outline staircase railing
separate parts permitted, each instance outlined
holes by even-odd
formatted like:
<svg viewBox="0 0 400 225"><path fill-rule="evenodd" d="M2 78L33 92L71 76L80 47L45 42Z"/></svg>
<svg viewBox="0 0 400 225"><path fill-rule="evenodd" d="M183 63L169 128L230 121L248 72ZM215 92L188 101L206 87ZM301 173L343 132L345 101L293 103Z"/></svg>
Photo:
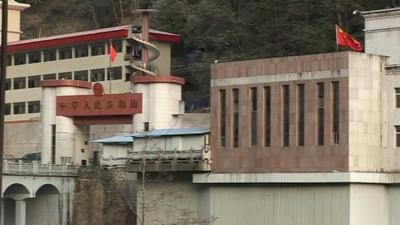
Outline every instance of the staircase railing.
<svg viewBox="0 0 400 225"><path fill-rule="evenodd" d="M145 65L147 66L145 67L141 64L140 60L134 60L136 59L132 56L129 57L130 65L129 63L128 68L130 67L133 69L138 70L148 75L154 76L158 74L154 71L150 70L149 67L150 63L158 58L160 54L160 50L159 49L155 44L148 42L133 34L132 34L130 38L129 37L128 42L137 42L139 43L150 52L148 61L149 65Z"/></svg>

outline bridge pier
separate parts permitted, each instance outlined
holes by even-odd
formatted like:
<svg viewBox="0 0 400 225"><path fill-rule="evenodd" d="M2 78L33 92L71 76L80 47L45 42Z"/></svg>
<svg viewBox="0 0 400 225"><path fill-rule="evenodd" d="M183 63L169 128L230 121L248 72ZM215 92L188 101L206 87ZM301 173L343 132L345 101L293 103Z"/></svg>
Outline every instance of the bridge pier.
<svg viewBox="0 0 400 225"><path fill-rule="evenodd" d="M21 225L26 225L26 203L25 199L21 199L23 200L16 200L15 211L15 218L16 224Z"/></svg>
<svg viewBox="0 0 400 225"><path fill-rule="evenodd" d="M0 225L4 225L4 220L5 214L4 205L5 203L3 199L0 199L0 208L2 217L0 217Z"/></svg>

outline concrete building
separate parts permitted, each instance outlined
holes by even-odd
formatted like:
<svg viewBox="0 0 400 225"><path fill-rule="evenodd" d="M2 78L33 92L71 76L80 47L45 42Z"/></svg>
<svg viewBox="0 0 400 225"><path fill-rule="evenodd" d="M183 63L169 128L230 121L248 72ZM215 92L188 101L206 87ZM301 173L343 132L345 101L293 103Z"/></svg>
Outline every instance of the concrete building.
<svg viewBox="0 0 400 225"><path fill-rule="evenodd" d="M10 109L7 121L36 121L35 116L40 118L42 162L53 164L69 163L87 165L92 153L87 147L93 133L91 129L106 130L105 122L116 126L107 131L113 133L120 129L128 131L123 135L97 140L103 144L101 164L121 166L127 158L126 168L130 173L138 175L135 188L135 214L139 225L146 217L146 224L201 224L224 225L289 225L352 225L399 224L400 175L399 171L400 119L397 115L400 107L399 52L395 50L399 44L396 34L400 8L362 13L366 19L366 53L344 52L221 63L211 65L211 120L210 139L203 123L197 120L198 128L186 126L180 91L185 80L169 75L170 44L179 40L178 35L148 30L149 12L145 10L141 36L127 26L11 43L10 74L7 96ZM107 78L109 61L107 53L109 38L120 52ZM26 208L18 202L15 212L25 218L21 210ZM37 100L42 107L39 115L37 109ZM91 90L93 81L100 83ZM151 38L158 43L159 47L151 43ZM152 61L159 66L148 66ZM34 86L40 81L41 87Z"/></svg>
<svg viewBox="0 0 400 225"><path fill-rule="evenodd" d="M366 20L366 53L344 52L222 63L211 65L211 172L183 174L174 173L166 179L147 183L146 195L149 202L138 202L141 209L164 193L170 193L159 201L158 210L143 210L149 224L156 224L159 219L177 224L187 221L217 225L269 224L273 225L302 224L352 225L365 224L370 225L379 224L392 225L400 223L398 215L399 173L400 121L397 115L400 105L399 59L398 24L400 8L362 12ZM170 209L177 205L182 206L177 210ZM176 198L174 194L180 193L181 198Z"/></svg>
<svg viewBox="0 0 400 225"><path fill-rule="evenodd" d="M41 81L56 80L69 80L84 81L103 84L105 94L111 94L127 93L140 90L131 90L131 76L145 73L166 75L170 75L171 45L180 41L180 36L160 31L150 30L148 40L155 44L148 42L142 43L140 27L133 27L129 25L74 33L26 40L19 40L20 12L30 5L10 1L9 14L9 52L6 85L5 152L18 158L26 153L42 151L42 140L47 138L41 134L42 126L42 111L47 109L43 107L42 96L50 98L42 92ZM132 132L132 125L115 124L105 127L101 125L93 125L81 132L91 132L90 137L87 141L115 134ZM141 45L147 45L149 50L147 68L141 68ZM117 58L110 63L109 47L111 43L117 52ZM27 130L33 131L21 137L17 135ZM85 93L92 93L89 88ZM92 146L85 146L85 148L92 148ZM89 160L86 156L84 160Z"/></svg>
<svg viewBox="0 0 400 225"><path fill-rule="evenodd" d="M390 65L400 65L400 54L399 56L400 47L399 43L400 39L399 35L400 33L399 27L400 19L399 15L400 11L400 7L396 8L382 9L381 10L365 11L360 12L365 20L365 52L375 54L389 56L388 63Z"/></svg>
<svg viewBox="0 0 400 225"><path fill-rule="evenodd" d="M102 150L101 165L106 166L125 166L128 160L132 170L140 171L142 168L142 162L144 158L150 162L145 171L159 172L160 171L190 171L199 170L206 171L210 170L210 164L202 161L210 158L209 133L209 129L201 128L171 128L169 129L156 129L146 132L139 132L123 135L111 137L93 141L93 142L102 144Z"/></svg>
<svg viewBox="0 0 400 225"><path fill-rule="evenodd" d="M351 52L341 52L316 55L291 57L218 64L212 67L212 105L214 113L212 128L213 169L217 172L311 172L356 171L376 172L381 171L394 171L398 168L396 155L393 149L393 139L384 138L394 133L394 127L387 126L393 123L387 115L393 104L387 105L387 96L395 92L386 87L385 57ZM258 154L252 154L254 150ZM323 153L329 150L329 154Z"/></svg>

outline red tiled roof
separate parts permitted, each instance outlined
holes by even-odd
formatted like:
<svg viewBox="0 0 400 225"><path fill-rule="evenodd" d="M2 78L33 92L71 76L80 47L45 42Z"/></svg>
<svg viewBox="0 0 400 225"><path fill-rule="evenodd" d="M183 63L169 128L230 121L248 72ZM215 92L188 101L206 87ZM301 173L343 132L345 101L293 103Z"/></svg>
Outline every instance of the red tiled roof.
<svg viewBox="0 0 400 225"><path fill-rule="evenodd" d="M120 26L86 31L46 37L24 40L13 42L8 43L8 51L12 52L23 51L46 48L51 48L66 45L76 44L96 41L103 40L121 38L125 38L129 35L130 25L123 25L125 26ZM155 30L150 30L150 39L156 41L166 42L173 43L180 43L180 36L176 34L169 33Z"/></svg>

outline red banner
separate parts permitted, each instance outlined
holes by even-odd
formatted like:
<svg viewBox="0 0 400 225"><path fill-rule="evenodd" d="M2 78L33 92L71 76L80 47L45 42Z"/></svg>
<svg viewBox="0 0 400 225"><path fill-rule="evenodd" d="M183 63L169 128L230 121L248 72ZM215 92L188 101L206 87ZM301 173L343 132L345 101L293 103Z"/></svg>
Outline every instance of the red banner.
<svg viewBox="0 0 400 225"><path fill-rule="evenodd" d="M56 103L56 116L68 116L72 117L77 116L103 116L126 115L132 115L142 113L142 93L130 93L128 94L111 94L99 96L89 95L63 96L57 96Z"/></svg>

